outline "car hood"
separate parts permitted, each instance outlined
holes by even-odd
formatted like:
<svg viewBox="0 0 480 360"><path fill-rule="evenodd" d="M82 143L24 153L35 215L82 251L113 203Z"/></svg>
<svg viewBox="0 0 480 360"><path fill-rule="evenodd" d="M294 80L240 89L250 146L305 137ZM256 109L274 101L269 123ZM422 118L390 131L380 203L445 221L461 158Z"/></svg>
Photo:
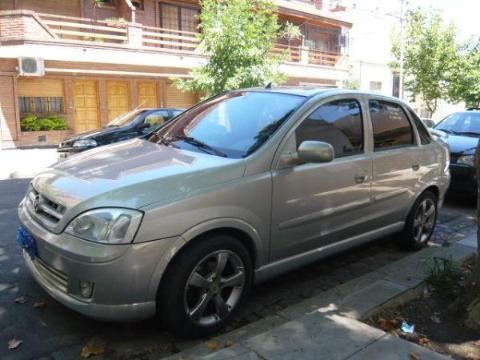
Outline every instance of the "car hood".
<svg viewBox="0 0 480 360"><path fill-rule="evenodd" d="M477 137L449 134L441 133L446 135L441 137L449 146L451 153L457 153L472 152L476 147L480 138Z"/></svg>
<svg viewBox="0 0 480 360"><path fill-rule="evenodd" d="M180 197L191 196L197 191L244 176L245 164L243 159L231 159L168 147L140 139L134 139L83 152L53 166L33 179L32 186L46 197L70 209L76 208L75 214L95 207L115 206L133 208L140 208L149 204L160 202L168 203Z"/></svg>

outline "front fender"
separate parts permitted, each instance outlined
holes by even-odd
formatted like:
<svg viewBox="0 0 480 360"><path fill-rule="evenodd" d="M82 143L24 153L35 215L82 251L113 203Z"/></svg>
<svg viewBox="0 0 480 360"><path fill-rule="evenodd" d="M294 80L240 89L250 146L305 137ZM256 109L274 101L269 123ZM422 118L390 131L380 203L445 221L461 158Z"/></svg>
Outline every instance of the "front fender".
<svg viewBox="0 0 480 360"><path fill-rule="evenodd" d="M217 218L209 220L196 225L186 231L180 236L176 237L168 251L162 256L153 273L150 281L149 294L149 299L155 299L162 278L169 264L185 245L199 236L210 231L220 229L234 229L245 233L252 241L255 254L257 268L267 263L267 253L266 244L263 243L260 236L255 228L243 220L234 218ZM164 240L155 240L159 242Z"/></svg>

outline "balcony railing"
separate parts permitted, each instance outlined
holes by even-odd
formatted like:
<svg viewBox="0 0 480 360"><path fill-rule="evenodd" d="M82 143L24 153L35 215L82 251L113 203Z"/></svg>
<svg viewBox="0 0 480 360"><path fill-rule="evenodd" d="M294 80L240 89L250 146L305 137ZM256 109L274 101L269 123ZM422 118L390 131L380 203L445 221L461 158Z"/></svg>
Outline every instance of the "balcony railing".
<svg viewBox="0 0 480 360"><path fill-rule="evenodd" d="M93 42L111 44L126 44L128 40L128 36L127 23L114 23L106 21L101 21L89 19L40 13L39 15L43 23L48 26L52 33L56 35L59 38L64 40Z"/></svg>
<svg viewBox="0 0 480 360"><path fill-rule="evenodd" d="M32 11L0 11L0 20L4 17L16 17L21 19L25 30L25 39L32 40L44 40L49 39L56 42L69 43L90 44L98 46L112 46L130 49L145 49L196 55L202 55L199 46L198 33L192 32L145 26L141 24L116 21L101 20L31 12ZM271 53L276 54L283 54L287 63L309 64L336 67L342 55L299 46L291 46L277 43ZM8 27L12 19L0 22L0 41L10 40L2 34L8 34ZM12 40L18 40L18 29L13 29L12 33L16 34ZM33 28L39 31L26 31ZM41 29L44 33L40 34Z"/></svg>

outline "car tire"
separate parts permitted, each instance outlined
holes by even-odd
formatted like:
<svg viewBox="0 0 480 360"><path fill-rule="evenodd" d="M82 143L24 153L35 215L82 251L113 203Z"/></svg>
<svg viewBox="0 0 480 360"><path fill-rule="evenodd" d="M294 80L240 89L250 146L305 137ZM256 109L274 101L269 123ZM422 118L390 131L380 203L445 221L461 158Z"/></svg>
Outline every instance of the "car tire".
<svg viewBox="0 0 480 360"><path fill-rule="evenodd" d="M161 282L157 297L157 312L160 321L168 331L185 338L195 338L208 336L217 332L225 326L235 315L248 295L252 282L253 269L250 254L242 243L232 236L225 234L213 234L201 238L191 244L187 244L185 249L179 253L168 268Z"/></svg>
<svg viewBox="0 0 480 360"><path fill-rule="evenodd" d="M408 215L404 229L399 235L399 241L404 248L408 250L418 250L426 246L434 230L437 218L438 202L438 198L432 191L426 190L418 197Z"/></svg>

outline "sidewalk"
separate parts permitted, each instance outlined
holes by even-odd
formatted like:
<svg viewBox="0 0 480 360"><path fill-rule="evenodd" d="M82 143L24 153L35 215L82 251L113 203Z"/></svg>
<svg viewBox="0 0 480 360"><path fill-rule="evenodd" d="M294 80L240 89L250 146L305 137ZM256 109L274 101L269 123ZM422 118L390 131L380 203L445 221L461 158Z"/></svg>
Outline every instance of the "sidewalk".
<svg viewBox="0 0 480 360"><path fill-rule="evenodd" d="M434 352L428 349L389 334L383 331L365 324L360 321L385 304L394 302L398 296L413 296L421 285L428 274L431 257L451 257L453 261L460 262L475 253L477 244L476 233L472 233L464 239L448 247L430 247L402 259L385 267L341 285L327 292L285 309L275 315L213 339L170 357L170 359L302 359L411 359L416 357L420 359L448 359L448 357Z"/></svg>
<svg viewBox="0 0 480 360"><path fill-rule="evenodd" d="M31 178L49 166L55 163L58 157L56 149L52 149L8 149L0 151L0 180L23 178Z"/></svg>

